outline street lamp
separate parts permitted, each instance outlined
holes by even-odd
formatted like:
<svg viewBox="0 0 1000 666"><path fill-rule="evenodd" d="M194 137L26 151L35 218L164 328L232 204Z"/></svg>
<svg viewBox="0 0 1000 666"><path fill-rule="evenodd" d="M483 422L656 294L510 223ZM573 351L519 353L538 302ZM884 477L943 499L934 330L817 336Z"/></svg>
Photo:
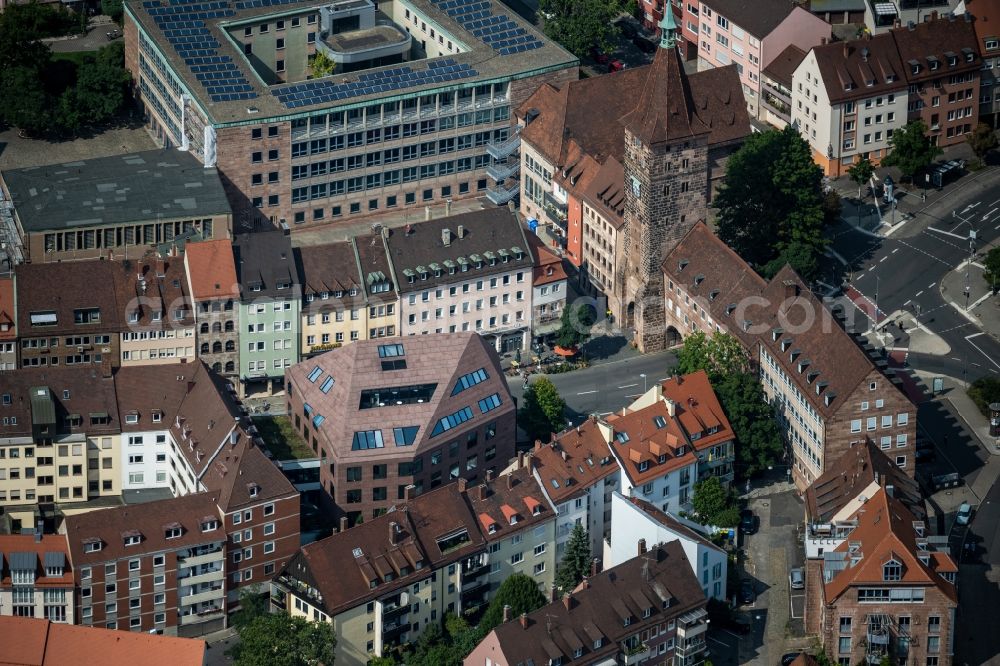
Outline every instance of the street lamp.
<svg viewBox="0 0 1000 666"><path fill-rule="evenodd" d="M644 384L644 389L643 393L645 394L647 390L647 376L645 373L641 373L640 376L643 380Z"/></svg>

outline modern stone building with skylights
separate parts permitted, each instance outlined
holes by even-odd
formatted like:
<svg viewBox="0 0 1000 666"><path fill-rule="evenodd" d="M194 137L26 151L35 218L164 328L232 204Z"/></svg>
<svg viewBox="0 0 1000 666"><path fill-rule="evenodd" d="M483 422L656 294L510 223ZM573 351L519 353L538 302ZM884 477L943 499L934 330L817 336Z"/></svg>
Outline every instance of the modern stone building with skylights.
<svg viewBox="0 0 1000 666"><path fill-rule="evenodd" d="M393 342L382 340L361 341L312 357L286 370L289 416L295 428L321 459L320 474L324 502L332 502L334 515L356 525L360 517L369 520L406 499L460 478L476 484L491 470L494 475L505 469L515 453L515 407L494 348L472 332L405 337Z"/></svg>
<svg viewBox="0 0 1000 666"><path fill-rule="evenodd" d="M233 208L235 230L262 218L291 225L373 216L409 207L420 208L487 193L487 167L513 165L518 141L510 113L540 85L577 79L578 59L541 35L498 0L340 0L332 3L313 0L131 0L125 8L126 65L152 131L164 145L189 151L207 166L217 166ZM319 52L335 64L332 74L313 78L310 66ZM511 183L501 183L493 189L514 189Z"/></svg>

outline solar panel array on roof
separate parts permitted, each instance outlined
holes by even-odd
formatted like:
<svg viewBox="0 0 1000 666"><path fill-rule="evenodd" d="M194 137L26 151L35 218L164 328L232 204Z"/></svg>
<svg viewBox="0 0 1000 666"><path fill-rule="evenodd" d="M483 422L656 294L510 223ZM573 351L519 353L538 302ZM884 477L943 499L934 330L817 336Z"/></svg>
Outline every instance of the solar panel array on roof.
<svg viewBox="0 0 1000 666"><path fill-rule="evenodd" d="M473 77L479 74L467 64L458 64L451 58L440 61L431 62L425 70L414 71L410 66L397 67L385 70L360 74L355 82L340 83L327 79L306 82L271 89L271 93L288 109L351 98L366 95L388 92L435 83L441 83Z"/></svg>
<svg viewBox="0 0 1000 666"><path fill-rule="evenodd" d="M495 50L499 55L509 55L533 50L542 46L542 42L514 22L505 14L493 15L493 4L487 0L430 0L436 7L445 12L478 38Z"/></svg>
<svg viewBox="0 0 1000 666"><path fill-rule="evenodd" d="M160 29L167 40L205 88L213 102L235 101L256 98L257 94L239 67L230 56L219 55L220 44L210 31L206 22L211 20L236 16L229 0L175 0L167 5L158 0L144 0L143 6Z"/></svg>
<svg viewBox="0 0 1000 666"><path fill-rule="evenodd" d="M256 8L285 5L300 2L300 0L245 0L235 3L235 7L238 11L251 8Z"/></svg>

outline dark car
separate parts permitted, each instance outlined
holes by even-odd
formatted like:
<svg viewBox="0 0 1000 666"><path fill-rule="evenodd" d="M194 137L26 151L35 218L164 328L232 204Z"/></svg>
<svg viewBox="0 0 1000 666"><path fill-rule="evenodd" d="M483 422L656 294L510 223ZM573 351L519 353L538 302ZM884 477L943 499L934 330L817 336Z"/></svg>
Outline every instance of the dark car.
<svg viewBox="0 0 1000 666"><path fill-rule="evenodd" d="M632 39L632 43L641 51L648 54L656 52L657 46L651 41L643 37L637 36Z"/></svg>
<svg viewBox="0 0 1000 666"><path fill-rule="evenodd" d="M638 29L634 24L627 20L622 20L616 24L620 31L626 38L631 39L638 35Z"/></svg>
<svg viewBox="0 0 1000 666"><path fill-rule="evenodd" d="M740 603L749 605L755 603L756 599L756 593L753 581L748 579L741 580L739 597Z"/></svg>
<svg viewBox="0 0 1000 666"><path fill-rule="evenodd" d="M608 64L607 69L609 73L620 71L626 68L626 64L621 61L622 60L615 59Z"/></svg>
<svg viewBox="0 0 1000 666"><path fill-rule="evenodd" d="M801 653L788 653L783 655L781 659L781 666L789 666L799 657Z"/></svg>
<svg viewBox="0 0 1000 666"><path fill-rule="evenodd" d="M749 509L742 509L740 516L740 531L745 535L755 534L758 531L760 522L758 517Z"/></svg>

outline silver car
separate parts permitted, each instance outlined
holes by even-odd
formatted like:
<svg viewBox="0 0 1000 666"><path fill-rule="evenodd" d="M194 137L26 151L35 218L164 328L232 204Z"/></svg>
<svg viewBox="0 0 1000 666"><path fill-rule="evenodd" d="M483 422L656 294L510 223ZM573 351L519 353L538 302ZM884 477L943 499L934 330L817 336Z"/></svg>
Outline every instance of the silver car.
<svg viewBox="0 0 1000 666"><path fill-rule="evenodd" d="M790 588L793 590L799 590L804 589L805 585L804 576L804 572L802 568L797 567L790 570L789 578Z"/></svg>

